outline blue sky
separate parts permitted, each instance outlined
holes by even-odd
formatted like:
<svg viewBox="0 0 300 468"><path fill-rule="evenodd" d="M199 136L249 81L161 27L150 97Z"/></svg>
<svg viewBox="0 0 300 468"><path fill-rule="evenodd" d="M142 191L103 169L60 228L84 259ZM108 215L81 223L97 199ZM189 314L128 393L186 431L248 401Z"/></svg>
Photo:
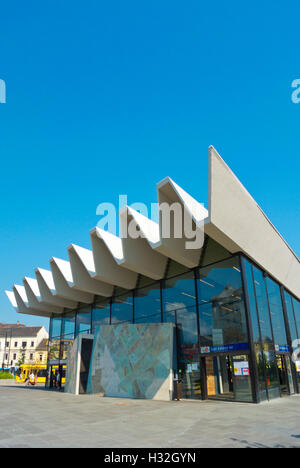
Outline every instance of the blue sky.
<svg viewBox="0 0 300 468"><path fill-rule="evenodd" d="M138 1L37 1L13 3L1 0L0 25L0 79L6 80L7 104L0 104L0 154L1 158L0 187L1 218L0 223L0 321L14 322L18 319L27 324L48 324L48 320L15 314L3 291L31 275L37 266L48 268L51 255L67 259L66 248L71 242L90 248L89 231L97 222L96 206L103 201L117 203L119 194L127 194L129 203L143 201L148 204L156 201L156 183L168 175L201 202L207 203L207 148L212 143L264 210L295 252L300 256L300 216L299 193L300 149L300 106L291 102L292 81L300 77L298 46L300 2L201 2L194 0L184 3L174 0L144 2Z"/></svg>

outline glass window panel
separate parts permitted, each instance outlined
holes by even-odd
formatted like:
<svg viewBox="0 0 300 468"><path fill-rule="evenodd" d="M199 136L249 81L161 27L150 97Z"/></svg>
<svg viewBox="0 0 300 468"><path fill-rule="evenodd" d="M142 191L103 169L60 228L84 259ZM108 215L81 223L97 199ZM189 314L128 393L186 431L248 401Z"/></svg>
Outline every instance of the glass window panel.
<svg viewBox="0 0 300 468"><path fill-rule="evenodd" d="M272 343L265 343L263 344L265 364L266 374L267 386L269 399L280 397L280 387L278 371L276 358Z"/></svg>
<svg viewBox="0 0 300 468"><path fill-rule="evenodd" d="M50 338L59 337L60 337L61 333L61 329L62 319L61 317L54 317L51 319L50 330Z"/></svg>
<svg viewBox="0 0 300 468"><path fill-rule="evenodd" d="M93 333L97 327L101 325L108 325L110 322L110 299L106 300L105 300L98 303L93 306L92 317L92 325Z"/></svg>
<svg viewBox="0 0 300 468"><path fill-rule="evenodd" d="M53 340L49 340L48 351L48 357L49 361L58 360L59 360L60 352L60 339L51 339Z"/></svg>
<svg viewBox="0 0 300 468"><path fill-rule="evenodd" d="M271 318L273 330L275 345L287 345L287 338L283 312L280 288L278 284L268 277L267 276L266 282L269 302Z"/></svg>
<svg viewBox="0 0 300 468"><path fill-rule="evenodd" d="M261 352L260 345L256 344L255 345L255 350L257 366L258 374L258 383L259 389L260 401L264 401L267 400L266 382L265 373L265 364L262 351Z"/></svg>
<svg viewBox="0 0 300 468"><path fill-rule="evenodd" d="M298 331L299 336L300 334L300 302L296 299L293 296L293 305L296 322ZM299 360L295 362L297 374L298 385L300 386L300 360Z"/></svg>
<svg viewBox="0 0 300 468"><path fill-rule="evenodd" d="M128 323L132 323L133 319L133 299L132 292L131 292L124 295L113 298L112 306L111 321L112 324L130 322Z"/></svg>
<svg viewBox="0 0 300 468"><path fill-rule="evenodd" d="M198 343L197 317L196 307L191 307L187 308L184 308L177 311L176 310L164 313L164 322L168 323L169 322L173 323L177 325L177 337L179 344L179 348L184 342L186 348L192 348L194 351L197 347L193 346Z"/></svg>
<svg viewBox="0 0 300 468"><path fill-rule="evenodd" d="M201 398L200 377L200 365L198 341L198 331L196 301L195 280L194 272L190 271L167 280L164 282L163 297L164 322L171 322L177 325L176 329L178 365L178 369L180 377L183 381L183 394L184 398Z"/></svg>
<svg viewBox="0 0 300 468"><path fill-rule="evenodd" d="M252 268L251 264L247 260L243 260L245 265L246 279L247 284L248 294L250 309L251 323L252 321L253 337L254 343L256 344L260 343L260 336L258 318L257 313L255 296L253 280L252 273Z"/></svg>
<svg viewBox="0 0 300 468"><path fill-rule="evenodd" d="M262 273L260 270L253 266L254 282L256 294L257 302L259 317L260 328L261 330L262 342L273 342L271 326L267 296L264 278Z"/></svg>
<svg viewBox="0 0 300 468"><path fill-rule="evenodd" d="M292 342L296 340L297 340L298 337L296 325L294 313L292 302L292 297L286 292L288 291L284 291L284 296L287 314Z"/></svg>
<svg viewBox="0 0 300 468"><path fill-rule="evenodd" d="M172 278L165 281L163 291L163 305L164 313L167 313L173 310L177 310L187 308L196 305L196 298L195 285L194 272L190 271L189 272Z"/></svg>
<svg viewBox="0 0 300 468"><path fill-rule="evenodd" d="M62 335L72 335L74 338L75 328L75 311L72 311L72 312L65 314L63 317Z"/></svg>
<svg viewBox="0 0 300 468"><path fill-rule="evenodd" d="M248 338L241 275L238 256L199 270L198 290L199 300L200 333L201 335L200 340L201 346L215 346L242 343L248 343Z"/></svg>
<svg viewBox="0 0 300 468"><path fill-rule="evenodd" d="M161 303L160 284L159 282L147 287L136 290L134 300L134 317L135 323L161 323Z"/></svg>
<svg viewBox="0 0 300 468"><path fill-rule="evenodd" d="M69 347L71 347L74 341L74 335L72 334L68 335L66 335L62 338L61 342L60 351L60 360L67 360Z"/></svg>
<svg viewBox="0 0 300 468"><path fill-rule="evenodd" d="M80 333L90 333L91 329L91 306L85 306L87 307L80 308L77 313L76 320L76 336Z"/></svg>
<svg viewBox="0 0 300 468"><path fill-rule="evenodd" d="M253 400L251 382L251 377L249 371L249 355L236 355L231 357L232 361L233 386L234 395L234 399L238 401L252 402ZM248 369L248 374L243 372L242 373L242 369Z"/></svg>
<svg viewBox="0 0 300 468"><path fill-rule="evenodd" d="M241 275L238 256L230 259L199 269L199 279L198 283L199 299L199 304L210 302L219 296L223 298L225 297L229 298L234 297L241 298L242 286Z"/></svg>
<svg viewBox="0 0 300 468"><path fill-rule="evenodd" d="M296 299L293 296L293 304L295 317L298 331L299 335L300 333L300 302Z"/></svg>
<svg viewBox="0 0 300 468"><path fill-rule="evenodd" d="M191 306L191 307L165 312L164 317L164 322L171 322L177 325L176 329L176 333L178 368L179 375L183 382L183 398L201 398L200 377L200 362L198 341L197 311L195 306Z"/></svg>

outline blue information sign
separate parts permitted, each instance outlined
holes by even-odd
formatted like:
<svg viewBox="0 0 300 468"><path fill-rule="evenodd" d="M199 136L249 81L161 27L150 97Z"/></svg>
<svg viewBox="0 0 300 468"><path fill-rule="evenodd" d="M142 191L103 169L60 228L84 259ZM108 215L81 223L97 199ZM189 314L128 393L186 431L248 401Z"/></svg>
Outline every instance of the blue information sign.
<svg viewBox="0 0 300 468"><path fill-rule="evenodd" d="M242 350L248 350L249 348L249 344L247 343L240 343L236 344L222 345L217 346L213 346L201 347L201 353L206 354L211 353L239 351Z"/></svg>
<svg viewBox="0 0 300 468"><path fill-rule="evenodd" d="M289 346L275 345L275 351L280 352L290 352L290 350Z"/></svg>

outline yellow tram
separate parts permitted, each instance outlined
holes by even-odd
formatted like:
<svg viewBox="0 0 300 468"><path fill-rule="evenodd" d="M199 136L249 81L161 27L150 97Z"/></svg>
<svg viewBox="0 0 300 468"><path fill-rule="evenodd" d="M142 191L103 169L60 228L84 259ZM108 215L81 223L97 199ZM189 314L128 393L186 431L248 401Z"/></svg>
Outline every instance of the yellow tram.
<svg viewBox="0 0 300 468"><path fill-rule="evenodd" d="M35 378L35 383L44 383L45 385L47 379L48 373L46 364L22 364L17 371L16 376L16 381L20 383L27 381L32 373L34 374ZM52 373L55 374L59 367L58 365L52 365L51 368ZM64 364L63 368L62 381L61 383L64 384L65 382L65 371L66 367Z"/></svg>

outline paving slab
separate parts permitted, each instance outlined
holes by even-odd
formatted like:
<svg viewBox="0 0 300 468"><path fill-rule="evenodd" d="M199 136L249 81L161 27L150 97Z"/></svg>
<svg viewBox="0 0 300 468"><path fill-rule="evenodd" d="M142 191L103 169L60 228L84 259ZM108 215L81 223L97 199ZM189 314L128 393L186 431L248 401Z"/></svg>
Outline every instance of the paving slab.
<svg viewBox="0 0 300 468"><path fill-rule="evenodd" d="M1 385L0 390L0 447L102 447L106 448L129 447L161 448L204 447L227 447L254 448L277 447L300 448L300 395L275 400L258 405L252 404L215 401L194 401L166 402L147 400L132 400L112 398L103 398L96 395L85 395L75 396L56 391L49 391L41 387L36 388L17 385Z"/></svg>

